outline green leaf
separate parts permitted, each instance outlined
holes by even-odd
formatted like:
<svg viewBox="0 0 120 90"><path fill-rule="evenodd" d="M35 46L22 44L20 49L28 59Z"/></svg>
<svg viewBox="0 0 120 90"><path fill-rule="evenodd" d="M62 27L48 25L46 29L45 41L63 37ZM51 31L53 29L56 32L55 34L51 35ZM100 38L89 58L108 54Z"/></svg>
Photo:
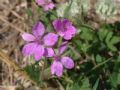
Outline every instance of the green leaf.
<svg viewBox="0 0 120 90"><path fill-rule="evenodd" d="M24 68L24 69L30 77L31 78L39 84L43 81L40 79L40 72L41 74L40 69L38 63L34 63L36 64L29 65Z"/></svg>
<svg viewBox="0 0 120 90"><path fill-rule="evenodd" d="M81 49L83 52L87 52L88 48L89 50L90 45L85 43L83 44L81 44Z"/></svg>
<svg viewBox="0 0 120 90"><path fill-rule="evenodd" d="M109 49L113 51L117 51L117 48L112 44L110 43L107 45Z"/></svg>
<svg viewBox="0 0 120 90"><path fill-rule="evenodd" d="M107 35L106 39L105 40L106 44L109 44L110 42L111 37L112 39L113 33L114 32L109 32Z"/></svg>
<svg viewBox="0 0 120 90"><path fill-rule="evenodd" d="M116 36L115 36L111 39L110 43L113 44L118 44L116 43L120 42L120 37Z"/></svg>
<svg viewBox="0 0 120 90"><path fill-rule="evenodd" d="M111 74L109 78L112 86L113 88L117 88L117 73L112 73L114 74Z"/></svg>
<svg viewBox="0 0 120 90"><path fill-rule="evenodd" d="M80 90L92 90L90 87L89 79L88 78L84 78L82 81L82 87L81 85Z"/></svg>
<svg viewBox="0 0 120 90"><path fill-rule="evenodd" d="M109 32L107 35L106 39L105 40L106 43L109 49L113 51L117 51L117 49L114 45L118 43L119 41L120 43L120 37L116 36L113 36L113 32Z"/></svg>
<svg viewBox="0 0 120 90"><path fill-rule="evenodd" d="M86 28L81 28L82 32L81 30L81 34L80 37L85 40L89 40L87 41L92 40L93 40L94 36L94 34L90 29Z"/></svg>
<svg viewBox="0 0 120 90"><path fill-rule="evenodd" d="M93 90L97 90L98 84L99 86L99 80L101 79L98 78L95 83L93 87Z"/></svg>
<svg viewBox="0 0 120 90"><path fill-rule="evenodd" d="M77 83L74 84L70 86L71 85L67 85L66 89L64 90L80 90L80 85Z"/></svg>
<svg viewBox="0 0 120 90"><path fill-rule="evenodd" d="M76 82L73 84L72 85L68 84L65 90L92 90L90 86L89 80L86 76L84 79L82 79L81 83Z"/></svg>
<svg viewBox="0 0 120 90"><path fill-rule="evenodd" d="M113 32L109 32L107 35L107 36L105 40L105 41L109 49L113 51L117 51L117 48L113 45L115 44L119 42L119 40L120 42L119 37L113 36Z"/></svg>
<svg viewBox="0 0 120 90"><path fill-rule="evenodd" d="M118 73L117 84L120 84L120 73Z"/></svg>
<svg viewBox="0 0 120 90"><path fill-rule="evenodd" d="M96 56L96 61L97 63L101 63L102 62L102 58L98 53Z"/></svg>
<svg viewBox="0 0 120 90"><path fill-rule="evenodd" d="M105 41L104 40L108 32L108 30L104 29L100 29L98 33L99 38L101 41Z"/></svg>

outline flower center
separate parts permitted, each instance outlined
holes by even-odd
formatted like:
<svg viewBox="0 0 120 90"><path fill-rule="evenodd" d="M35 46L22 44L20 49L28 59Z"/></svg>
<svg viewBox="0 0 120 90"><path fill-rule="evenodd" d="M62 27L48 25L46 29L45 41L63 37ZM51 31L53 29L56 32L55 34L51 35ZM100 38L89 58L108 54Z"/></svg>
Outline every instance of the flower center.
<svg viewBox="0 0 120 90"><path fill-rule="evenodd" d="M42 37L37 37L35 41L36 42L41 45L43 45L43 42Z"/></svg>
<svg viewBox="0 0 120 90"><path fill-rule="evenodd" d="M63 32L67 31L67 27L66 24L63 24L63 29L62 30Z"/></svg>
<svg viewBox="0 0 120 90"><path fill-rule="evenodd" d="M57 61L60 61L61 59L61 57L57 55L55 57L54 55L54 59Z"/></svg>

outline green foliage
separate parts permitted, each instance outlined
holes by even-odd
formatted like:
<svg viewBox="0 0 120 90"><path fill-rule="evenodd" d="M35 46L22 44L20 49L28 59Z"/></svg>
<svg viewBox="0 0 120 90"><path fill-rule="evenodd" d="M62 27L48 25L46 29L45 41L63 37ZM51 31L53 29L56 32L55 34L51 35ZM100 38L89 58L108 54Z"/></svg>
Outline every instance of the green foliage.
<svg viewBox="0 0 120 90"><path fill-rule="evenodd" d="M81 31L82 29L80 37L85 40L88 41L93 40L94 36L94 32L90 31L92 30L84 27L83 28L82 26Z"/></svg>
<svg viewBox="0 0 120 90"><path fill-rule="evenodd" d="M30 77L40 85L42 85L42 82L40 74L41 73L38 63L36 63L25 67L24 69Z"/></svg>
<svg viewBox="0 0 120 90"><path fill-rule="evenodd" d="M88 27L84 26L79 26L80 31L79 35L76 36L72 41L72 45L77 48L74 48L74 51L76 52L71 52L67 55L69 55L72 53L78 52L76 53L81 55L79 56L81 57L77 58L77 61L82 60L86 60L86 62L81 65L78 64L78 65L80 68L81 69L77 71L75 68L75 71L73 73L76 73L76 77L73 78L74 84L70 85L68 84L66 90L102 90L101 83L101 81L100 76L101 72L108 71L104 73L108 74L104 82L105 86L108 90L119 90L120 80L120 75L119 70L120 72L119 66L120 68L120 62L119 51L120 49L118 48L120 45L120 33L117 33L115 32L116 26L106 25L105 26L101 26L98 31L95 31ZM82 82L82 79L79 80L78 78L84 75L85 77ZM71 57L74 58L72 59L76 60L75 55ZM71 76L70 77L74 75L72 73ZM75 82L74 78L75 79L77 80ZM84 87L86 86L87 88ZM110 54L111 52L111 56ZM96 66L95 64L96 62ZM84 80L85 78L85 82ZM79 59L80 58L82 59Z"/></svg>
<svg viewBox="0 0 120 90"><path fill-rule="evenodd" d="M77 82L72 85L67 85L66 89L64 90L92 90L90 87L89 79L87 78L83 78L85 79L81 80L81 84Z"/></svg>
<svg viewBox="0 0 120 90"><path fill-rule="evenodd" d="M120 41L120 37L118 36L114 36L112 31L103 29L104 30L101 30L98 32L99 38L102 42L106 41L105 42L108 48L112 51L117 51L117 47L116 49L115 44L119 43Z"/></svg>

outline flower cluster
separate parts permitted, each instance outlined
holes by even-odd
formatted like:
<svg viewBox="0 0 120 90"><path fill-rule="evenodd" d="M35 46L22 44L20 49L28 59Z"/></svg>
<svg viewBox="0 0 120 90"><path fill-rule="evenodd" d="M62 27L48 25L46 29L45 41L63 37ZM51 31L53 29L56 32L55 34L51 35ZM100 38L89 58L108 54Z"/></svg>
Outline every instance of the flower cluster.
<svg viewBox="0 0 120 90"><path fill-rule="evenodd" d="M38 22L33 26L32 30L32 34L26 33L22 34L22 38L28 43L23 47L22 52L24 56L30 56L30 55L34 56L35 60L38 61L43 57L45 57L49 58L49 57L53 58L53 61L51 67L51 73L54 75L58 75L56 76L61 77L63 73L63 68L65 67L67 69L72 69L74 67L74 63L72 59L71 58L66 56L62 56L62 55L66 49L68 44L68 40L71 40L74 36L76 33L76 29L68 19L58 19L53 21L53 26L55 30L58 33L56 34L52 32L46 34L45 32L45 28L42 22ZM55 47L54 47L57 43L59 39L59 37L63 38L64 40L65 41L60 44L58 48L58 51L57 54L54 50Z"/></svg>

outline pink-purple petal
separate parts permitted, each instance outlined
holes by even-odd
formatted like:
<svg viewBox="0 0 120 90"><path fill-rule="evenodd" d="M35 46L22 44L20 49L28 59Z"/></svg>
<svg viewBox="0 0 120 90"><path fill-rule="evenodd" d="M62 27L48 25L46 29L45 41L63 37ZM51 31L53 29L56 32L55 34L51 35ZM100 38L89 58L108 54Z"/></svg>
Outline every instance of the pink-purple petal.
<svg viewBox="0 0 120 90"><path fill-rule="evenodd" d="M61 19L57 19L53 21L53 25L55 30L57 31L59 35L63 37L64 35L64 30L63 23Z"/></svg>
<svg viewBox="0 0 120 90"><path fill-rule="evenodd" d="M40 22L38 22L35 24L34 25L32 29L32 32L34 36L39 37L43 35L45 31L45 28L42 22L38 21Z"/></svg>
<svg viewBox="0 0 120 90"><path fill-rule="evenodd" d="M49 34L45 35L43 39L44 39L44 44L47 46L51 46L55 45L55 44L58 40L58 35L57 35L53 33L47 33Z"/></svg>
<svg viewBox="0 0 120 90"><path fill-rule="evenodd" d="M64 24L67 28L67 26L72 26L72 23L67 19L63 19L63 26Z"/></svg>
<svg viewBox="0 0 120 90"><path fill-rule="evenodd" d="M34 53L34 57L36 61L40 60L44 53L44 47L41 45L37 45L37 47L35 49Z"/></svg>
<svg viewBox="0 0 120 90"><path fill-rule="evenodd" d="M72 33L73 37L75 35L77 31L75 27L73 26L68 26L67 29L67 31L69 31L71 35Z"/></svg>
<svg viewBox="0 0 120 90"><path fill-rule="evenodd" d="M22 38L26 41L34 41L35 39L35 37L31 34L27 33L23 33L25 34L22 34Z"/></svg>
<svg viewBox="0 0 120 90"><path fill-rule="evenodd" d="M68 30L63 37L65 40L71 40L72 39L72 35L71 32L70 34Z"/></svg>
<svg viewBox="0 0 120 90"><path fill-rule="evenodd" d="M45 51L44 56L47 57L53 57L54 55L54 50L51 48L45 48Z"/></svg>
<svg viewBox="0 0 120 90"><path fill-rule="evenodd" d="M66 41L62 43L59 48L59 54L61 54L66 50L68 42Z"/></svg>
<svg viewBox="0 0 120 90"><path fill-rule="evenodd" d="M35 0L37 4L41 6L45 4L45 0Z"/></svg>
<svg viewBox="0 0 120 90"><path fill-rule="evenodd" d="M60 28L62 24L61 20L57 19L55 20L54 20L52 24L53 24L55 30L58 31L59 31L59 27Z"/></svg>
<svg viewBox="0 0 120 90"><path fill-rule="evenodd" d="M63 57L61 60L62 63L64 67L68 69L72 69L74 67L74 63L72 59L68 57Z"/></svg>
<svg viewBox="0 0 120 90"><path fill-rule="evenodd" d="M51 1L53 0L35 0L38 5L41 6L42 6L42 8L46 11L47 11L54 8L55 6L55 4Z"/></svg>
<svg viewBox="0 0 120 90"><path fill-rule="evenodd" d="M31 43L24 45L24 46L22 50L22 52L24 56L28 56L33 54L36 47L36 43Z"/></svg>
<svg viewBox="0 0 120 90"><path fill-rule="evenodd" d="M51 73L54 75L58 75L56 76L61 77L63 73L63 67L62 63L58 61L54 61L51 66Z"/></svg>
<svg viewBox="0 0 120 90"><path fill-rule="evenodd" d="M43 6L44 10L47 11L54 8L55 6L52 2L48 4Z"/></svg>
<svg viewBox="0 0 120 90"><path fill-rule="evenodd" d="M71 26L69 27L67 27L67 31L65 33L64 38L65 40L69 40L73 38L71 37L74 37L77 31L75 28L76 27Z"/></svg>

